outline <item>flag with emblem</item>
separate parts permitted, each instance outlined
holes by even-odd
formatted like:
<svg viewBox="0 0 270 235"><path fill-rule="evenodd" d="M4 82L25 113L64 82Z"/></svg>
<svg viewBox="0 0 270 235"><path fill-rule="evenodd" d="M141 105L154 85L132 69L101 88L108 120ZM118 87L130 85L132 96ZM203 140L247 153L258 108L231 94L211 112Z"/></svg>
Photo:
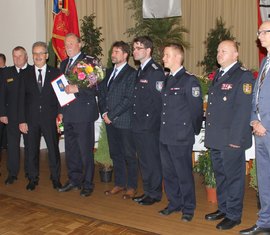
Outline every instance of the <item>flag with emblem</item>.
<svg viewBox="0 0 270 235"><path fill-rule="evenodd" d="M52 42L53 48L57 56L60 61L64 60L67 56L65 50L64 41L65 35L69 33L73 33L79 36L80 36L78 22L77 12L75 2L74 0L54 0L53 12L54 16L54 20L52 36Z"/></svg>

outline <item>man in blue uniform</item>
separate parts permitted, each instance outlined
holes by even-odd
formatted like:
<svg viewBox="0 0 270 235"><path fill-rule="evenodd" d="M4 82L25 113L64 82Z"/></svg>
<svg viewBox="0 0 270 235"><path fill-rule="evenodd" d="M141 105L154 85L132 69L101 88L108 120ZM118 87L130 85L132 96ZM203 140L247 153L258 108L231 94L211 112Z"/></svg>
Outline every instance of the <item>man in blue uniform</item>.
<svg viewBox="0 0 270 235"><path fill-rule="evenodd" d="M160 65L159 65L153 60L151 56L153 49L153 42L148 36L142 36L141 37L135 38L133 42L133 55L135 60L140 61L140 66L137 75L134 92L134 97L132 119L132 129L138 157L139 157L140 167L143 180L143 184L144 194L138 197L132 199L142 205L151 205L161 200L162 194L162 173L159 146L159 136L161 107L161 91L165 77L164 73Z"/></svg>
<svg viewBox="0 0 270 235"><path fill-rule="evenodd" d="M249 126L252 96L252 92L254 81L252 73L246 69L242 67L238 61L238 47L236 42L229 40L225 40L220 43L217 50L217 61L221 67L217 72L212 84L209 89L208 94L208 106L206 112L206 121L205 146L210 148L212 162L217 184L218 211L205 215L205 220L216 220L223 219L215 228L223 230L230 229L241 223L245 182L245 150L252 146L252 134L250 124Z"/></svg>
<svg viewBox="0 0 270 235"><path fill-rule="evenodd" d="M270 136L269 132L270 128L270 111L269 100L270 96L269 92L270 86L270 74L269 70L270 60L270 21L266 21L261 25L257 34L262 46L267 49L268 55L263 61L260 70L259 74L259 78L257 79L253 94L252 108L251 119L251 124L253 128L253 132L255 136L255 141L256 143L255 148L257 172L258 185L261 208L259 212L259 217L255 225L250 228L240 231L240 234L250 235L253 234L270 234L270 145L269 147L270 140Z"/></svg>
<svg viewBox="0 0 270 235"><path fill-rule="evenodd" d="M201 128L203 116L203 103L200 84L194 75L189 74L182 65L184 58L184 50L182 45L172 43L165 47L164 52L163 61L166 68L170 69L170 74L162 91L162 110L160 136L160 150L165 189L169 203L167 207L159 212L161 215L167 215L177 211L182 211L182 221L188 222L192 220L196 205L194 180L192 170L192 148L195 141L195 134L199 134Z"/></svg>

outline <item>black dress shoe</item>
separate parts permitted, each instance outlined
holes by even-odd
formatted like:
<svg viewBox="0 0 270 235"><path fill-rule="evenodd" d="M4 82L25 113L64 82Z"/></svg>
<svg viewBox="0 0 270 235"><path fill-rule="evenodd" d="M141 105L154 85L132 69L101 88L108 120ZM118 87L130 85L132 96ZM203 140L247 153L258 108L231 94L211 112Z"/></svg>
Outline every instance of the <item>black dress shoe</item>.
<svg viewBox="0 0 270 235"><path fill-rule="evenodd" d="M168 207L164 208L164 209L159 211L158 213L162 215L166 215L165 216L172 214L170 213L179 212L181 211L176 209L174 210L169 210L169 208Z"/></svg>
<svg viewBox="0 0 270 235"><path fill-rule="evenodd" d="M222 230L228 230L236 226L237 224L238 226L241 222L241 220L236 220L238 221L232 220L230 219L225 217L219 224L217 224L216 228Z"/></svg>
<svg viewBox="0 0 270 235"><path fill-rule="evenodd" d="M143 195L135 197L132 198L133 201L138 202L139 202L145 198L146 196L144 193Z"/></svg>
<svg viewBox="0 0 270 235"><path fill-rule="evenodd" d="M35 190L36 185L38 185L38 182L33 180L30 180L26 187L26 188L28 191L32 191Z"/></svg>
<svg viewBox="0 0 270 235"><path fill-rule="evenodd" d="M5 183L6 185L13 184L15 180L16 182L17 178L16 176L8 176L8 177L5 181Z"/></svg>
<svg viewBox="0 0 270 235"><path fill-rule="evenodd" d="M243 230L242 229L239 233L243 235L247 235L262 234L262 235L265 234L270 234L270 228L265 228L259 227L256 225L255 225L250 228Z"/></svg>
<svg viewBox="0 0 270 235"><path fill-rule="evenodd" d="M137 202L141 205L151 205L155 203L161 201L156 199L155 199L148 196L144 197L141 201Z"/></svg>
<svg viewBox="0 0 270 235"><path fill-rule="evenodd" d="M212 221L221 219L225 217L226 215L226 214L218 210L217 211L209 214L206 214L205 217L206 220L212 220Z"/></svg>
<svg viewBox="0 0 270 235"><path fill-rule="evenodd" d="M83 188L80 193L81 196L86 197L90 196L93 191L93 189L91 189Z"/></svg>
<svg viewBox="0 0 270 235"><path fill-rule="evenodd" d="M69 191L73 189L79 190L81 188L78 186L74 185L71 183L67 182L64 186L58 189L59 192L65 192Z"/></svg>
<svg viewBox="0 0 270 235"><path fill-rule="evenodd" d="M190 222L193 218L193 214L187 214L183 213L182 216L181 220L185 222Z"/></svg>
<svg viewBox="0 0 270 235"><path fill-rule="evenodd" d="M59 190L61 187L62 189L62 184L59 182L61 181L55 180L52 181L53 187L54 189Z"/></svg>

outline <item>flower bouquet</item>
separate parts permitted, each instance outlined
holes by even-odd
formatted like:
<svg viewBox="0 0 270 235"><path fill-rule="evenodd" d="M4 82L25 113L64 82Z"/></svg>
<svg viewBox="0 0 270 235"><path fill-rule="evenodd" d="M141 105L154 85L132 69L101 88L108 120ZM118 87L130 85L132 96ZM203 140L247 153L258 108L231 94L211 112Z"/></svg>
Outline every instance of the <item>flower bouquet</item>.
<svg viewBox="0 0 270 235"><path fill-rule="evenodd" d="M73 68L67 76L67 78L69 82L69 84L73 85L77 85L80 88L86 88L96 86L104 77L104 71L101 65L98 60L93 57L89 56L86 56L83 60L79 61Z"/></svg>

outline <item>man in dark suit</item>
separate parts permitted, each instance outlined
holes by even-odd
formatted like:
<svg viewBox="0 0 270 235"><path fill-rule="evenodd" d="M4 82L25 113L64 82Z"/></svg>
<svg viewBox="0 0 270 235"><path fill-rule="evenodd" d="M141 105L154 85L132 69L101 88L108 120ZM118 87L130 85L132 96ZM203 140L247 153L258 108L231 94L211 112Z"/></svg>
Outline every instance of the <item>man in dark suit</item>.
<svg viewBox="0 0 270 235"><path fill-rule="evenodd" d="M27 64L27 58L28 60L26 49L20 46L18 46L13 49L12 54L14 65L10 67L6 67L3 71L1 78L0 87L0 121L7 125L8 150L7 162L8 176L6 180L5 179L5 184L13 184L17 177L19 171L20 165L20 140L21 134L19 128L18 113L19 91L19 85L20 79L24 79L23 72L30 70L31 66ZM24 134L25 154L25 159L24 163L25 175L29 174L28 173L27 158L27 139Z"/></svg>
<svg viewBox="0 0 270 235"><path fill-rule="evenodd" d="M267 49L267 55L262 62L261 65L258 78L256 82L253 94L251 117L251 121L250 125L252 126L255 137L255 149L257 173L259 195L261 208L258 214L258 218L255 225L247 229L240 231L240 234L246 235L261 234L270 234L270 144L270 108L269 103L270 95L269 91L270 87L270 70L269 72L270 64L270 21L266 21L261 24L257 33L258 39L260 40L261 46Z"/></svg>
<svg viewBox="0 0 270 235"><path fill-rule="evenodd" d="M163 70L152 58L151 56L153 49L153 41L147 36L141 36L133 40L133 55L135 60L140 61L140 66L137 75L134 92L132 118L132 131L133 131L137 154L139 158L141 172L143 180L143 184L144 194L138 197L132 199L142 205L151 205L161 200L162 194L162 173L159 146L159 135L162 104L161 99L161 91L165 78Z"/></svg>
<svg viewBox="0 0 270 235"><path fill-rule="evenodd" d="M251 128L249 124L250 120L251 103L252 99L252 93L254 81L252 73L245 68L241 67L240 63L237 61L238 57L238 47L236 42L229 40L225 40L220 43L217 50L217 61L221 67L218 71L208 92L208 104L206 112L206 117L205 146L210 148L210 152L217 185L218 210L205 216L205 220L216 220L223 219L216 227L217 229L224 230L230 229L241 223L245 182L245 150L252 146L252 135Z"/></svg>
<svg viewBox="0 0 270 235"><path fill-rule="evenodd" d="M195 141L195 134L199 134L201 129L203 114L203 103L200 84L197 78L186 71L182 64L184 59L184 50L182 45L172 43L165 47L164 52L163 61L166 68L170 69L170 74L167 78L166 83L162 91L162 99L163 105L161 118L160 141L160 150L165 190L169 202L168 206L159 212L161 215L168 215L173 212L182 211L182 221L188 222L192 220L196 206L195 189L192 165L192 148Z"/></svg>
<svg viewBox="0 0 270 235"><path fill-rule="evenodd" d="M58 144L58 136L56 124L56 120L58 112L58 101L55 93L52 87L51 82L60 75L60 71L46 64L46 60L48 59L48 50L46 42L37 42L32 45L32 50L34 65L30 70L25 71L23 75L26 79L21 79L20 82L19 109L19 125L21 132L27 134L27 137L29 145L28 150L29 182L25 189L33 191L38 183L39 169L37 162L38 163L41 134L43 134L48 150L49 165L53 187L54 189L58 189L61 187L60 178L60 156Z"/></svg>
<svg viewBox="0 0 270 235"><path fill-rule="evenodd" d="M76 99L62 108L62 114L59 116L59 120L64 122L65 150L66 161L68 172L68 181L59 191L64 192L82 187L80 194L82 196L90 196L93 190L94 162L94 158L93 151L95 138L94 137L94 123L98 118L98 110L96 100L96 87L81 88L76 85L67 85L64 90L69 94L73 93L76 97ZM61 72L68 75L74 66L87 56L81 52L81 40L76 34L67 34L65 38L65 45L66 51L69 57L61 63L60 68Z"/></svg>
<svg viewBox="0 0 270 235"><path fill-rule="evenodd" d="M128 65L127 61L130 53L130 49L128 44L122 41L118 41L113 44L111 57L114 67L107 70L106 76L100 85L99 105L101 114L106 125L109 147L114 169L115 185L111 190L105 191L105 195L114 195L126 189L126 191L122 198L127 199L135 196L137 185L137 163L135 147L132 137L131 126L131 112L136 70Z"/></svg>

